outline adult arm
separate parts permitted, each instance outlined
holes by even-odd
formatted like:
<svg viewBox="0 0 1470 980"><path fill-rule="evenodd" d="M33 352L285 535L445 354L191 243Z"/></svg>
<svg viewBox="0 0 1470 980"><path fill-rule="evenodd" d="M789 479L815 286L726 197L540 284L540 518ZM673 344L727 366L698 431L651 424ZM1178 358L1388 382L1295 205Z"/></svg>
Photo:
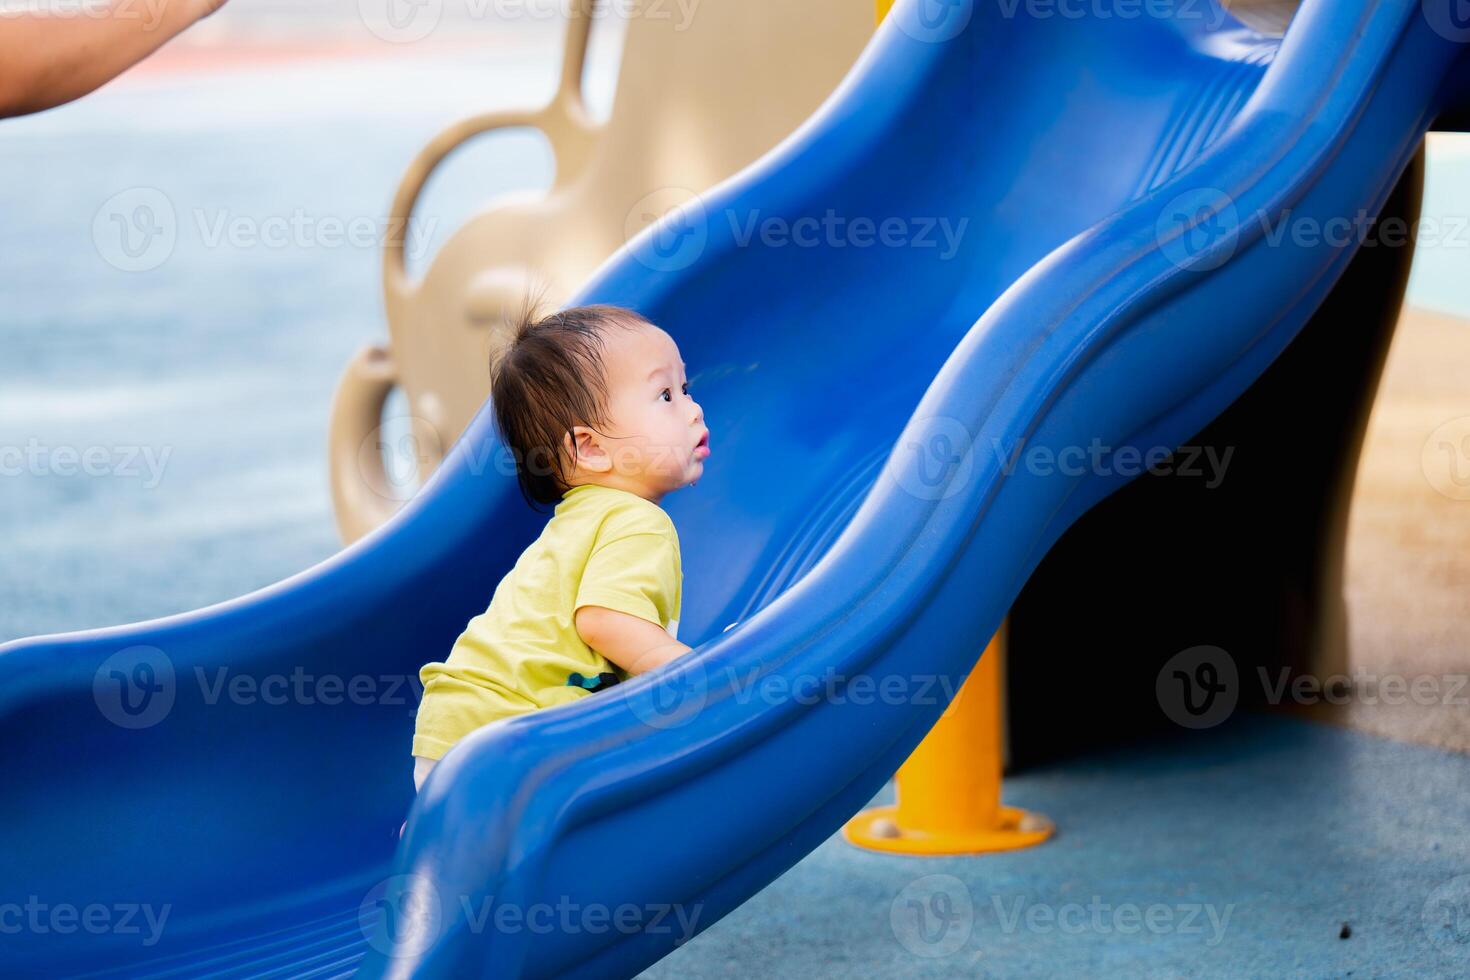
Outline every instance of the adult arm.
<svg viewBox="0 0 1470 980"><path fill-rule="evenodd" d="M146 57L189 26L223 6L223 0L84 0L61 11L16 13L0 16L0 118L50 109L91 92Z"/></svg>

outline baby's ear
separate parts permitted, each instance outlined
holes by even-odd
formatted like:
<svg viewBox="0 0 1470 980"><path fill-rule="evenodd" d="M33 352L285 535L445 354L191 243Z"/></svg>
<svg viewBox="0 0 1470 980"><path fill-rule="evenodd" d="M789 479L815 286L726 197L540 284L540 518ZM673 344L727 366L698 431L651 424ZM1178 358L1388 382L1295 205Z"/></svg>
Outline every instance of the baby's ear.
<svg viewBox="0 0 1470 980"><path fill-rule="evenodd" d="M575 465L594 472L609 472L612 467L611 457L598 434L588 427L577 425L567 434L564 441L566 451Z"/></svg>

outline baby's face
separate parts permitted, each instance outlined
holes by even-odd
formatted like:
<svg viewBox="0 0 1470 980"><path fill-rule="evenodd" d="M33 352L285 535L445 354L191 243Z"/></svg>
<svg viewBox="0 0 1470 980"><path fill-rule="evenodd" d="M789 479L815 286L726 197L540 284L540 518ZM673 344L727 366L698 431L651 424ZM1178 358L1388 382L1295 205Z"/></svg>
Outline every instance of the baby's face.
<svg viewBox="0 0 1470 980"><path fill-rule="evenodd" d="M679 487L693 484L703 474L704 462L710 453L702 409L689 392L684 364L675 341L658 327L644 327L636 331L612 330L606 337L604 360L607 376L610 424L605 427L605 445L611 457L614 480L654 500Z"/></svg>

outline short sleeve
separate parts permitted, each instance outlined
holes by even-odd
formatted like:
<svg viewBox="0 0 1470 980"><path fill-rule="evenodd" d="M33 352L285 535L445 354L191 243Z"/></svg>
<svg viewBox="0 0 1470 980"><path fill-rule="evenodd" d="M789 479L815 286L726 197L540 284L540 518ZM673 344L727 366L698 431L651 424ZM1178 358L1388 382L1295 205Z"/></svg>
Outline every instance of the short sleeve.
<svg viewBox="0 0 1470 980"><path fill-rule="evenodd" d="M664 532L638 531L598 542L591 554L583 571L572 612L586 605L597 605L633 615L663 627L675 619L678 609L682 573L676 539Z"/></svg>

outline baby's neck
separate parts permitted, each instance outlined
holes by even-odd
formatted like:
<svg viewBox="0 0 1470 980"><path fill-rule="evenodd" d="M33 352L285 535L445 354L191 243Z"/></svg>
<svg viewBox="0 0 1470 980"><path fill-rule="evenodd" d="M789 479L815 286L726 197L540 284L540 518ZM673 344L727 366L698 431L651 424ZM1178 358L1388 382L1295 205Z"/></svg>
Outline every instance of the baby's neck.
<svg viewBox="0 0 1470 980"><path fill-rule="evenodd" d="M614 476L607 474L574 474L569 483L569 488L581 485L590 484L624 490L635 494L656 504L660 502L664 494L653 490L639 481Z"/></svg>

